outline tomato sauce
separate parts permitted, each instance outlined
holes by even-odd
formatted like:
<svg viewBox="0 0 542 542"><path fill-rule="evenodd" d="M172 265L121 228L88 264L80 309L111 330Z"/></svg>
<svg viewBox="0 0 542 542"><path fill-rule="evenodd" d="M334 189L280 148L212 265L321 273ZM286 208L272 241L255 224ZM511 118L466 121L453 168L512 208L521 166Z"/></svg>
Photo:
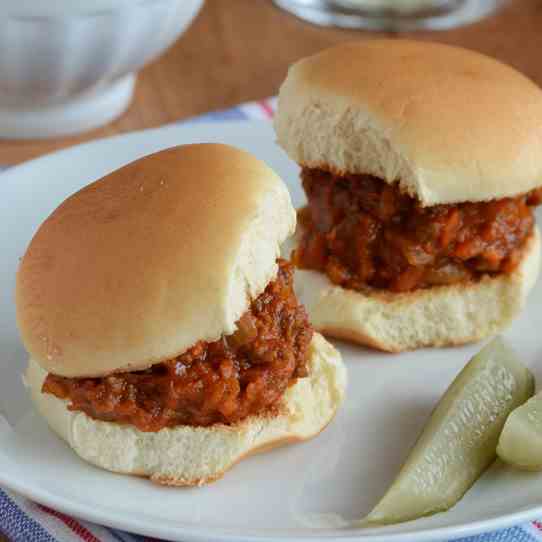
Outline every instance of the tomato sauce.
<svg viewBox="0 0 542 542"><path fill-rule="evenodd" d="M68 409L84 412L94 419L131 424L143 431L154 431L178 425L208 426L216 423L231 424L249 416L274 409L287 388L299 378L307 376L307 359L312 333L304 308L298 303L293 291L293 267L286 261L280 259L278 275L252 303L249 309L238 322L237 332L213 342L200 341L180 356L142 371L115 374L100 378L67 378L50 374L46 378L42 391L70 401Z"/></svg>
<svg viewBox="0 0 542 542"><path fill-rule="evenodd" d="M299 245L292 258L297 267L324 271L332 282L349 289L360 290L369 287L401 292L477 279L486 274L508 273L514 269L521 258L522 247L532 231L534 222L532 207L541 203L542 188L514 198L505 198L493 201L422 207L418 200L400 191L397 184L389 184L376 177L368 175L352 175L338 176L322 170L304 168L302 172L302 180L309 204L299 212L299 219L303 233Z"/></svg>

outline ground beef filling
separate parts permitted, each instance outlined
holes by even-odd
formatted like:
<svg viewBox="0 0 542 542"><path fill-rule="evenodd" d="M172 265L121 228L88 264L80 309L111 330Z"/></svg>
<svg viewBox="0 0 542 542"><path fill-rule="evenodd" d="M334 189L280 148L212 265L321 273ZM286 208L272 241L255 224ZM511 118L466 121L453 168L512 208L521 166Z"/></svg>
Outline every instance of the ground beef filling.
<svg viewBox="0 0 542 542"><path fill-rule="evenodd" d="M299 219L303 233L292 259L297 267L324 271L332 282L349 289L360 290L370 287L398 292L477 279L486 274L509 273L518 264L525 241L532 232L534 221L532 207L541 203L542 190L538 189L521 196L486 202L422 207L417 200L401 192L397 184L391 185L371 175L355 175L337 176L321 170L305 168L302 172L302 180L309 204L299 212Z"/></svg>
<svg viewBox="0 0 542 542"><path fill-rule="evenodd" d="M215 423L232 424L250 415L272 410L290 385L298 378L307 376L308 347L313 335L304 308L298 303L292 289L293 266L280 259L278 275L252 303L249 309L238 322L238 329L234 334L210 343L201 341L180 356L142 371L116 374L101 378L67 378L48 374L42 391L70 401L69 410L82 411L96 419L131 424L143 431L154 431L179 425L208 426Z"/></svg>

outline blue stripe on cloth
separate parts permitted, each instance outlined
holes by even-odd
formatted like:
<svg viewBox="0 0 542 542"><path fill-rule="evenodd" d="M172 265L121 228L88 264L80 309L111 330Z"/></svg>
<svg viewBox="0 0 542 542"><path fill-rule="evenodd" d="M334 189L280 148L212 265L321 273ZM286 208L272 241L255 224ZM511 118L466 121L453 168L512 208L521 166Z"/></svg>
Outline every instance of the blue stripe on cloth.
<svg viewBox="0 0 542 542"><path fill-rule="evenodd" d="M109 529L108 527L108 531L111 536L120 542L127 542L127 539L122 536L123 533L119 531L113 530L115 529Z"/></svg>
<svg viewBox="0 0 542 542"><path fill-rule="evenodd" d="M537 542L537 538L536 538L520 527L516 526L511 528L478 535L454 540L453 542Z"/></svg>
<svg viewBox="0 0 542 542"><path fill-rule="evenodd" d="M38 523L21 511L17 505L12 501L4 491L0 487L0 523L2 532L6 535L11 542L55 542L55 539Z"/></svg>
<svg viewBox="0 0 542 542"><path fill-rule="evenodd" d="M181 120L182 121L177 121L173 124L182 123L191 123L210 122L225 121L246 120L250 117L244 113L241 109L237 108L223 110L210 112L199 116Z"/></svg>
<svg viewBox="0 0 542 542"><path fill-rule="evenodd" d="M114 529L108 528L108 532L115 538L121 542L145 542L146 538L143 536L137 535Z"/></svg>

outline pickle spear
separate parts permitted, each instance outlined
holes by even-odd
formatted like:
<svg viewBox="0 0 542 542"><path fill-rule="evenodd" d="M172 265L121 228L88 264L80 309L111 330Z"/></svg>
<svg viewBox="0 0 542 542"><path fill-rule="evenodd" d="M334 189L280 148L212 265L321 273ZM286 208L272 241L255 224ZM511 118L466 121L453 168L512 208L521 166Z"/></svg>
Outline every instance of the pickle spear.
<svg viewBox="0 0 542 542"><path fill-rule="evenodd" d="M534 377L517 359L515 355L500 338L496 338L469 362L455 379L439 402L394 482L377 505L363 521L362 525L383 525L411 520L449 509L460 500L465 493L495 459L498 439L508 414L534 394Z"/></svg>
<svg viewBox="0 0 542 542"><path fill-rule="evenodd" d="M497 452L502 460L516 467L526 470L542 470L542 392L538 394L511 413L505 424L498 443Z"/></svg>

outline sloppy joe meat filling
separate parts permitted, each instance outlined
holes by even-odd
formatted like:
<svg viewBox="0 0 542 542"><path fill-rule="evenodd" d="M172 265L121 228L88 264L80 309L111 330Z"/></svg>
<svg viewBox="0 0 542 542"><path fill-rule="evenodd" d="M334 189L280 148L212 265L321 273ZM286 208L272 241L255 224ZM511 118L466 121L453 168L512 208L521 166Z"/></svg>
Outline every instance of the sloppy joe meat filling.
<svg viewBox="0 0 542 542"><path fill-rule="evenodd" d="M83 411L94 419L131 424L143 431L154 431L179 425L208 426L217 423L232 424L250 415L273 410L289 385L293 384L298 378L307 376L308 347L313 335L304 308L298 304L293 291L293 268L287 261L279 260L278 275L254 301L238 322L238 328L235 333L213 342L200 341L180 356L142 371L115 374L101 378L67 378L50 374L46 378L42 391L70 401L69 410Z"/></svg>
<svg viewBox="0 0 542 542"><path fill-rule="evenodd" d="M366 175L352 175L338 176L322 170L305 168L302 172L302 180L309 204L299 212L302 236L292 258L297 267L324 271L333 283L355 290L371 287L399 292L477 279L486 274L509 273L518 264L525 241L532 232L534 221L532 207L542 202L542 188L517 197L484 202L422 207L417 199L401 192L396 183L391 185L374 176Z"/></svg>

